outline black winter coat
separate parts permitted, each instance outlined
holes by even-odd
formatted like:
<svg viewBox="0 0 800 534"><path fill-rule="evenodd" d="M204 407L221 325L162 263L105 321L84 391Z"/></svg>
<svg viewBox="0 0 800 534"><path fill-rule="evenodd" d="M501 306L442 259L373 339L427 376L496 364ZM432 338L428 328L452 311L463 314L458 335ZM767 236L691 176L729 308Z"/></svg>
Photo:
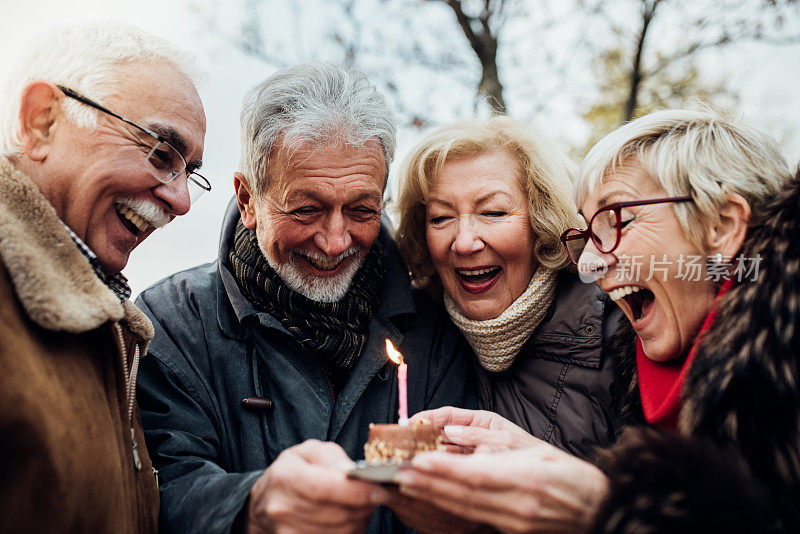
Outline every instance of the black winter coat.
<svg viewBox="0 0 800 534"><path fill-rule="evenodd" d="M796 177L768 207L764 215L752 220L743 252L746 258L760 258L758 278L739 282L719 301L716 322L703 338L684 384L678 434L641 426L643 419L635 365L635 335L629 326L618 338L619 379L616 392L628 427L617 446L608 451L600 465L610 478L611 492L596 518L594 532L800 532L800 322L800 171Z"/></svg>
<svg viewBox="0 0 800 534"><path fill-rule="evenodd" d="M256 310L242 295L228 268L227 258L239 215L234 204L226 216L218 261L173 275L142 293L137 303L153 322L156 334L140 370L138 394L148 447L162 483L160 526L162 531L201 534L230 532L257 478L284 449L309 439L338 442L353 459L362 459L369 423L397 423L397 366L386 359L384 339L388 337L403 354L408 365L408 413L449 405L473 408L477 405L469 383L469 347L450 321L443 307L430 301L424 293L411 291L407 274L395 246L383 229L380 236L387 256L388 273L380 307L371 321L368 342L347 383L334 402L329 384L321 366L274 317ZM373 517L368 532L391 532L406 530L388 508L379 508ZM241 406L243 397L266 397L275 403L270 411L254 411Z"/></svg>
<svg viewBox="0 0 800 534"><path fill-rule="evenodd" d="M508 370L498 373L488 372L476 361L479 388L478 399L480 407L498 413L539 438L580 457L592 457L596 448L610 446L615 440L617 415L612 404L611 386L614 376L612 338L622 312L595 283L583 283L574 272L565 270L560 273L554 299L543 321L533 332Z"/></svg>

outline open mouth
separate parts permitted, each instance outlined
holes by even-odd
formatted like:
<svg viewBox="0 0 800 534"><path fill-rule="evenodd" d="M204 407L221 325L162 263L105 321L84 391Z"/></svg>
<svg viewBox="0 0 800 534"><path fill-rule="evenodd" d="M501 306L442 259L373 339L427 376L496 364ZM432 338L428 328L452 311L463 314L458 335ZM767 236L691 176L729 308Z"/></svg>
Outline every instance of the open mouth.
<svg viewBox="0 0 800 534"><path fill-rule="evenodd" d="M150 226L145 219L138 215L138 214L128 207L120 204L116 204L115 207L116 212L121 222L132 234L137 235L147 230Z"/></svg>
<svg viewBox="0 0 800 534"><path fill-rule="evenodd" d="M460 268L455 269L456 274L462 287L469 293L480 293L489 290L499 278L503 268L496 266L474 268L470 269Z"/></svg>
<svg viewBox="0 0 800 534"><path fill-rule="evenodd" d="M654 294L650 291L644 288L636 286L622 286L609 291L608 294L613 300L619 304L624 303L629 309L634 321L638 321L644 317L650 310L654 302Z"/></svg>

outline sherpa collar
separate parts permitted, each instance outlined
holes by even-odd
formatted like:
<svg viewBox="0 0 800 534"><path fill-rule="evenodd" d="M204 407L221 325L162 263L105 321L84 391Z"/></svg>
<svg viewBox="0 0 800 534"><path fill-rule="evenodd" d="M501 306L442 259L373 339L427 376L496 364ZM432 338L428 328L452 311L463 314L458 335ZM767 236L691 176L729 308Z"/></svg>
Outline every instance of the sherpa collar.
<svg viewBox="0 0 800 534"><path fill-rule="evenodd" d="M95 329L109 321L125 321L132 332L144 343L153 338L153 324L129 301L121 303L115 295L97 276L87 260L77 248L63 227L54 209L30 178L15 168L7 158L0 156L0 259L7 270L18 297L31 319L45 329L78 333Z"/></svg>

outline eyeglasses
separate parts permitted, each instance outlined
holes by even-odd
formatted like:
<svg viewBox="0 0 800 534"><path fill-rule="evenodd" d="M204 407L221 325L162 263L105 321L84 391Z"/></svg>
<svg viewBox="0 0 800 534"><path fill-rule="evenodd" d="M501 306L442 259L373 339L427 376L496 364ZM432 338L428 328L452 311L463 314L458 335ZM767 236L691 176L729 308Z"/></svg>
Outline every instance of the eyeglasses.
<svg viewBox="0 0 800 534"><path fill-rule="evenodd" d="M623 221L621 213L623 208L672 202L685 202L694 200L689 196L673 197L645 200L619 202L610 204L599 209L590 220L587 230L580 230L572 228L565 231L560 238L567 250L569 257L577 265L586 245L590 239L601 253L609 253L616 249L619 244L622 230L632 219Z"/></svg>
<svg viewBox="0 0 800 534"><path fill-rule="evenodd" d="M108 109L100 104L64 86L58 85L56 86L67 96L93 108L112 116L132 126L154 138L156 142L147 155L144 165L150 174L161 182L167 184L185 172L192 205L206 192L211 190L211 185L208 179L195 171L187 171L187 164L180 152L161 135L147 128L141 126Z"/></svg>

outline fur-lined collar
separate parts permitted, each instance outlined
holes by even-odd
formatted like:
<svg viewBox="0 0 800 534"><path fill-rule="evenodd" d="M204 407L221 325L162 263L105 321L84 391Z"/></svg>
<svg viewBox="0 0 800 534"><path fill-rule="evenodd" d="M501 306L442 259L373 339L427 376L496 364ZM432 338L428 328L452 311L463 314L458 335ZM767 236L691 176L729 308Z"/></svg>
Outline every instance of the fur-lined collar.
<svg viewBox="0 0 800 534"><path fill-rule="evenodd" d="M142 343L153 338L153 327L147 318L129 301L121 303L114 293L97 276L88 261L80 252L62 225L54 209L30 178L15 168L9 160L0 156L0 260L5 266L19 299L30 318L45 329L78 333L95 329L109 321L125 321Z"/></svg>

